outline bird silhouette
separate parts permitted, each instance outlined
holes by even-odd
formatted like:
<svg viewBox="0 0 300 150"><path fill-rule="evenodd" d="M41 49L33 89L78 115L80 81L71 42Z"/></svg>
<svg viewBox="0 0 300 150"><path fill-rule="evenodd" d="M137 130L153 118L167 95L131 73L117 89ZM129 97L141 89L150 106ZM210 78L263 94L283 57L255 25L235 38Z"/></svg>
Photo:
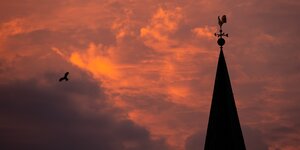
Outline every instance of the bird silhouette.
<svg viewBox="0 0 300 150"><path fill-rule="evenodd" d="M219 15L218 18L218 23L221 28L224 23L227 23L226 15L223 15L221 19Z"/></svg>
<svg viewBox="0 0 300 150"><path fill-rule="evenodd" d="M60 78L59 81L60 82L64 80L67 81L69 80L67 76L69 75L69 72L66 72L64 75L64 77Z"/></svg>

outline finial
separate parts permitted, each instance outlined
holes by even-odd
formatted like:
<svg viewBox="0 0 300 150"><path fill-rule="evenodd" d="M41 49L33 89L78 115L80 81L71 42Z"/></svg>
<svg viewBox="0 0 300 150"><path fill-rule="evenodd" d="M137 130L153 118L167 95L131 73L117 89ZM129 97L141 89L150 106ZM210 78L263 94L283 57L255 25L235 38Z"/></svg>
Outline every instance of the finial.
<svg viewBox="0 0 300 150"><path fill-rule="evenodd" d="M222 25L225 23L227 23L227 20L226 15L223 15L220 19L220 16L218 16L218 23L220 27L219 32L220 33L215 33L215 36L219 37L218 42L217 40L218 45L222 48L225 43L225 40L221 37L225 36L228 37L228 34L223 33L222 29Z"/></svg>

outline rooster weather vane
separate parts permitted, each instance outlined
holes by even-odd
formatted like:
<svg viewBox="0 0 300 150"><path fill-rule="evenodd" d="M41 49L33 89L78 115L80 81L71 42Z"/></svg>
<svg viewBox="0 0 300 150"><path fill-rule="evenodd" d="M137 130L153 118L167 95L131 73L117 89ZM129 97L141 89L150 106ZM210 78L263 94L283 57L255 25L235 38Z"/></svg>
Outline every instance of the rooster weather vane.
<svg viewBox="0 0 300 150"><path fill-rule="evenodd" d="M225 23L227 23L227 20L226 15L223 15L220 19L220 16L218 16L218 23L220 27L219 32L220 33L215 33L214 35L218 37L219 37L218 42L217 40L218 45L222 48L225 43L225 39L224 41L223 36L229 37L228 36L228 34L225 34L222 30L222 25Z"/></svg>

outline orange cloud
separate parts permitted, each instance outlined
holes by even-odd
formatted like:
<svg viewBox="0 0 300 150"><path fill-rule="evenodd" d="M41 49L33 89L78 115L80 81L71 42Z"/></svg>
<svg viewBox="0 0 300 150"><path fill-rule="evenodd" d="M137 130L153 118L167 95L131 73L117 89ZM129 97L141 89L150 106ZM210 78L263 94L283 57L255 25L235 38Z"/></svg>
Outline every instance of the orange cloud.
<svg viewBox="0 0 300 150"><path fill-rule="evenodd" d="M95 44L90 44L88 49L84 52L73 52L70 57L70 61L74 64L81 68L86 70L92 73L96 78L103 77L110 79L118 79L120 75L120 74L117 69L117 67L108 57L110 56L106 56L106 57L100 54L99 51L104 51L105 49L104 47L100 45L96 46Z"/></svg>
<svg viewBox="0 0 300 150"><path fill-rule="evenodd" d="M198 37L206 38L210 40L215 39L214 33L218 32L217 31L217 27L215 26L211 27L207 26L203 27L199 27L192 29L192 32L196 34L197 38Z"/></svg>
<svg viewBox="0 0 300 150"><path fill-rule="evenodd" d="M148 46L153 48L158 51L168 51L171 45L177 44L176 43L171 37L170 39L170 35L175 32L178 28L179 21L183 18L181 8L178 7L173 10L165 10L161 8L160 7L152 17L149 25L140 29L140 36L144 39L144 43Z"/></svg>
<svg viewBox="0 0 300 150"><path fill-rule="evenodd" d="M40 51L47 49L53 51L76 66L92 74L106 89L111 103L128 113L128 117L137 123L149 129L153 137L166 137L169 144L179 149L183 149L184 142L186 137L197 130L205 128L204 125L192 125L198 114L191 115L191 119L185 119L178 117L184 113L197 111L206 113L209 109L218 51L216 47L212 49L200 39L214 39L215 26L200 26L198 21L202 18L211 20L216 18L215 14L207 11L219 9L218 4L211 2L206 2L187 4L181 7L162 7L154 5L150 9L144 5L154 4L150 1L144 2L134 1L127 2L119 1L99 3L91 1L85 4L75 5L67 5L63 8L46 15L35 14L28 17L13 19L1 24L0 31L0 44L5 43L7 38L29 33L40 29L49 31L53 34L64 33L75 40L59 48L62 42L58 41L49 47L48 39L46 44L36 48ZM257 108L257 102L262 99L270 105L268 109L272 113L260 113L255 117L246 119L246 123L258 125L266 123L280 124L282 114L278 112L279 106L285 105L280 98L274 98L273 94L283 94L288 92L287 88L277 83L282 78L266 79L268 74L262 77L257 77L259 72L271 69L255 70L272 61L272 66L277 66L284 63L271 60L271 57L277 58L276 53L258 52L264 48L260 47L261 43L282 45L282 41L285 37L265 33L261 34L254 34L257 47L244 46L239 45L238 48L247 47L247 52L231 46L230 53L226 53L229 58L228 65L233 75L232 79L234 88L249 86L251 90L246 89L241 95L236 91L238 108L244 109ZM254 22L243 20L237 29L236 38L231 38L230 44L238 43L246 39L251 40L251 35L241 37L239 29L245 27ZM245 94L261 85L251 85L254 84L265 84L262 89L264 93L253 96L257 101L247 99L250 94ZM98 40L107 38L107 34L96 34L91 36L89 32L95 33L100 30L106 30L113 35L108 44ZM33 52L29 50L18 54L23 56ZM199 11L199 15L195 13L202 6L211 5ZM183 35L186 41L178 38L178 32ZM237 14L232 12L232 16L238 18ZM187 20L189 26L182 26ZM78 48L88 44L86 49ZM12 52L8 50L0 49L6 53ZM284 58L291 54L283 53ZM198 119L202 122L207 116ZM283 144L275 146L281 149ZM16 53L12 53L11 58L15 57ZM292 61L296 58L286 60L286 62ZM284 65L284 68L289 68L289 65ZM257 75L250 75L255 71ZM187 28L185 32L180 30ZM296 67L289 70L297 70ZM81 46L76 47L78 42ZM193 34L198 37L194 39ZM256 63L250 62L254 59ZM265 104L262 100L258 102ZM268 29L273 27L268 25ZM261 127L262 130L267 127ZM249 56L252 60L247 59ZM236 61L237 57L240 61ZM72 33L65 33L71 31Z"/></svg>
<svg viewBox="0 0 300 150"><path fill-rule="evenodd" d="M117 41L116 45L110 46L105 46L101 44L90 44L86 50L74 50L69 57L69 61L73 64L91 73L96 79L100 80L103 86L108 89L107 94L110 98L110 103L128 112L128 117L137 123L149 129L153 138L165 137L170 145L182 148L186 137L192 133L195 129L183 129L180 125L176 125L176 131L169 126L177 123L176 116L170 117L171 111L162 110L150 107L146 111L139 108L150 103L157 105L160 103L173 103L176 105L182 105L194 108L194 105L190 99L191 95L188 85L182 84L170 84L179 81L184 81L186 78L181 70L181 64L184 63L192 57L199 54L199 49L191 45L186 44L180 45L176 48L172 48L172 43L180 43L170 36L177 31L180 20L182 17L181 9L177 8L174 10L166 10L159 8L150 19L150 23L140 29L140 35L136 35L147 46L155 48L154 51L160 52L169 51L170 53L156 56L156 59L150 58L146 58L138 64L126 64L120 63L120 59L128 55L120 56L120 53L124 53L128 52L122 40L128 35L135 37L134 32L131 31L138 27L131 20L129 16L124 19L118 19L113 22L112 29L115 33L115 37ZM63 52L53 47L53 50L60 55L65 56ZM160 117L153 115L154 110L164 114ZM136 49L137 54L144 51L141 49ZM138 98L142 96L147 98ZM161 49L163 47L166 49Z"/></svg>
<svg viewBox="0 0 300 150"><path fill-rule="evenodd" d="M298 9L293 10L291 6L296 7L292 2L280 2L266 3L248 2L252 5L239 4L235 6L230 0L220 4L213 1L170 1L166 2L150 1L122 1L118 0L98 1L91 0L87 4L80 1L72 1L50 7L45 2L48 11L41 11L38 2L26 6L26 13L22 14L16 9L16 13L3 13L0 17L1 21L0 28L0 73L7 73L1 76L11 79L11 75L20 75L24 80L37 75L32 72L39 71L43 73L56 69L57 58L47 59L53 56L51 50L74 65L91 74L104 87L110 103L128 113L128 117L132 120L148 129L153 137L165 137L168 143L178 150L184 149L185 138L197 130L205 130L210 104L218 53L216 42L206 42L214 38L217 27L200 23L213 21L217 25L217 15L228 14L231 19L223 30L235 29L233 38L229 38L225 48L225 53L242 122L265 132L264 138L269 140L270 149L294 149L300 147L292 144L294 139L299 139L297 127L297 117L289 117L298 112L298 94L299 69L298 65L299 56L297 35L298 25L296 20L289 16L298 13ZM276 132L268 129L278 125L284 125L293 130L293 133L285 132L279 140L272 137ZM26 60L30 55L34 58L31 63L43 62L41 58L54 61L44 62L45 66L40 64L40 68L36 68ZM7 70L18 67L19 72L7 72ZM24 59L26 63L19 67L18 63ZM28 8L37 8L31 13ZM129 147L135 144L125 143ZM16 8L24 6L19 4Z"/></svg>

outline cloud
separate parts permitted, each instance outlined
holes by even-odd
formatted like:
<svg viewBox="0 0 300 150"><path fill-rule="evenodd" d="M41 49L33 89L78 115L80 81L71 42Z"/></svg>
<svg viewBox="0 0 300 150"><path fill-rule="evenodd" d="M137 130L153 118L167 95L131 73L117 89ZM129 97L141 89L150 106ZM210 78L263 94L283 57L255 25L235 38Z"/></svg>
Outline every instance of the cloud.
<svg viewBox="0 0 300 150"><path fill-rule="evenodd" d="M177 43L170 38L170 37L178 28L179 21L182 19L181 7L178 7L173 10L167 10L160 8L156 11L156 12L152 17L149 25L140 29L140 36L145 39L144 40L145 45L146 45L153 48L158 51L166 51L171 47L169 46L173 45Z"/></svg>
<svg viewBox="0 0 300 150"><path fill-rule="evenodd" d="M41 78L46 78L49 85L45 86L37 80L19 81L15 81L8 84L0 84L1 121L2 123L0 127L1 133L0 141L1 149L91 149L101 149L120 150L118 149L131 150L143 149L150 150L159 149L163 150L168 148L163 139L159 139L155 140L151 139L149 131L129 120L118 117L118 113L110 108L106 103L106 97L101 88L91 79L80 80L72 78L70 82L62 83L51 81L52 76L41 76Z"/></svg>
<svg viewBox="0 0 300 150"><path fill-rule="evenodd" d="M217 29L216 27L210 27L207 26L203 27L198 27L193 29L192 32L196 34L197 37L201 37L206 38L210 40L214 39L215 38L214 33L216 33Z"/></svg>
<svg viewBox="0 0 300 150"><path fill-rule="evenodd" d="M113 63L109 57L109 48L107 49L101 45L96 46L96 45L92 43L92 44L89 45L89 47L85 53L73 52L70 57L70 61L74 64L81 68L87 69L88 71L93 72L96 77L99 75L101 76L102 75L108 78L110 78L114 79L119 77L120 76L117 69L115 64ZM101 56L101 52L105 54ZM96 52L100 52L100 54L98 53ZM104 53L108 53L108 55L106 54Z"/></svg>
<svg viewBox="0 0 300 150"><path fill-rule="evenodd" d="M46 90L55 85L50 82L56 80L66 71L71 72L72 79L86 81L85 73L91 75L94 79L95 84L100 85L100 95L105 95L106 107L100 107L106 111L109 107L112 115L121 116L130 123L122 122L117 118L112 120L113 124L131 124L132 128L146 128L150 140L163 138L174 149L184 149L186 138L197 131L205 130L208 118L218 53L218 47L216 43L209 40L217 23L217 15L228 15L228 23L223 26L225 32L229 33L224 50L239 113L241 124L261 133L262 141L267 142L269 149L299 149L299 124L297 120L299 107L298 97L299 89L299 50L298 26L299 2L295 0L264 2L253 0L245 2L229 1L224 2L212 1L170 1L98 0L45 1L41 2L32 0L21 3L14 0L8 1L2 0L0 4L0 78L3 90L7 88L15 94L21 90L8 86L28 81L38 93L44 93L39 88ZM89 105L99 106L91 101L96 95L88 98L90 88L82 88L76 92L87 90L86 93L76 94L67 94L70 101L77 102L71 104L69 112L83 112L83 120L87 115L96 116L100 112L89 110ZM24 130L31 134L37 133L24 124ZM125 142L128 147L136 144L129 141ZM59 106L50 103L51 110ZM246 141L249 136L252 132L245 132ZM82 83L71 89L86 85ZM56 93L65 95L61 90ZM86 129L81 134L90 132ZM2 131L12 133L8 129Z"/></svg>
<svg viewBox="0 0 300 150"><path fill-rule="evenodd" d="M186 140L185 146L185 150L197 150L204 149L205 139L205 134L202 130L202 132L199 131L195 133L194 134L189 136Z"/></svg>

